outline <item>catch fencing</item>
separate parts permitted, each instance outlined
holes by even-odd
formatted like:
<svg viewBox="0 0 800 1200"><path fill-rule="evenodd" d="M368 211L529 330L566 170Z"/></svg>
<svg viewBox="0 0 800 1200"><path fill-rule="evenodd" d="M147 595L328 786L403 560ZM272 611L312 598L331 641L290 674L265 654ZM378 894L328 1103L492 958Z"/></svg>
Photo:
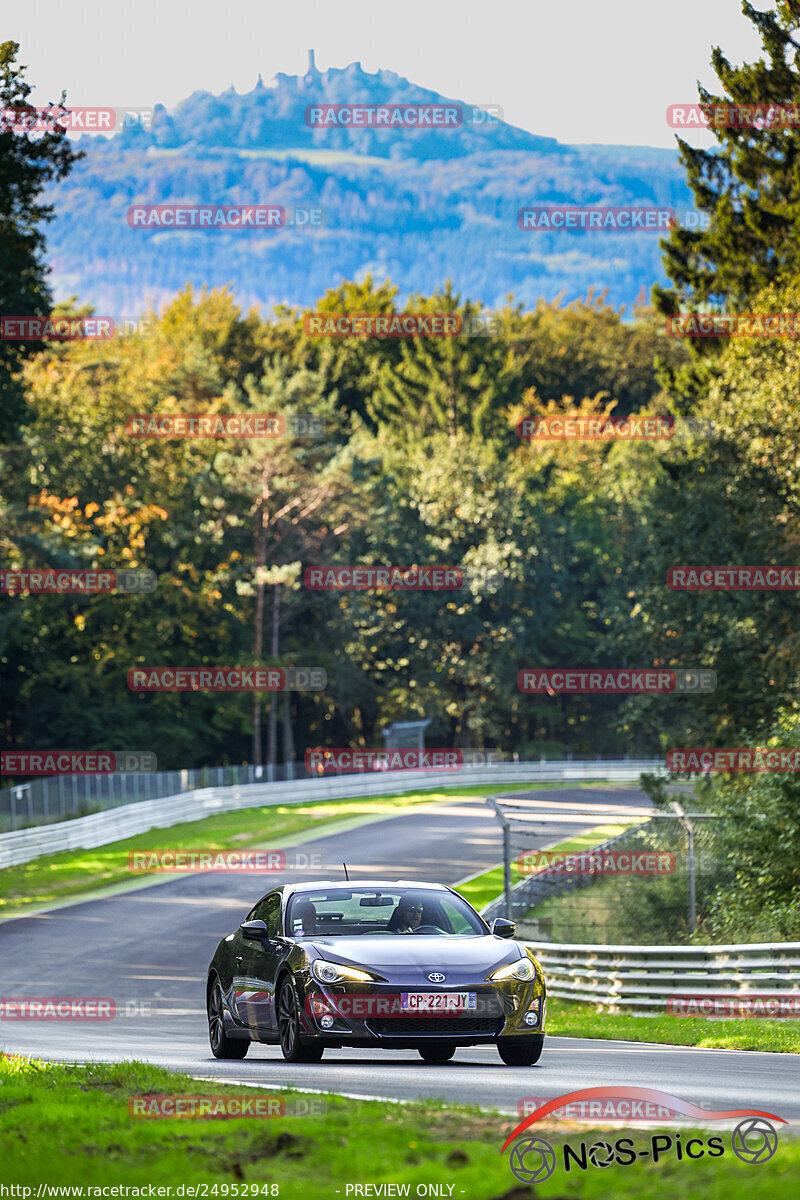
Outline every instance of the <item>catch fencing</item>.
<svg viewBox="0 0 800 1200"><path fill-rule="evenodd" d="M721 890L734 882L735 866L731 839L722 815L710 812L684 812L677 798L689 799L686 784L669 788L669 811L623 801L611 791L604 791L602 802L586 797L557 805L529 793L527 797L491 796L486 798L501 823L503 834L504 891L482 910L487 920L503 915L520 923L520 936L542 941L608 944L688 944L706 927L714 900ZM592 841L591 828L624 825L635 824L602 841ZM545 845L561 847L562 860L548 865ZM515 862L523 878L513 883ZM563 836L554 843L552 834L561 831Z"/></svg>
<svg viewBox="0 0 800 1200"><path fill-rule="evenodd" d="M580 888L590 887L602 876L590 874L572 874L551 867L528 875L512 886L510 893L510 906L505 895L498 896L481 910L481 915L489 922L498 916L515 920L528 914L539 905L557 895ZM649 822L637 825L621 834L590 846L594 854L630 846L631 836L646 828Z"/></svg>
<svg viewBox="0 0 800 1200"><path fill-rule="evenodd" d="M156 799L202 788L232 786L305 778L309 774L303 762L260 767L237 765L148 772L124 772L109 774L62 775L39 778L0 790L0 833L61 821L130 804Z"/></svg>

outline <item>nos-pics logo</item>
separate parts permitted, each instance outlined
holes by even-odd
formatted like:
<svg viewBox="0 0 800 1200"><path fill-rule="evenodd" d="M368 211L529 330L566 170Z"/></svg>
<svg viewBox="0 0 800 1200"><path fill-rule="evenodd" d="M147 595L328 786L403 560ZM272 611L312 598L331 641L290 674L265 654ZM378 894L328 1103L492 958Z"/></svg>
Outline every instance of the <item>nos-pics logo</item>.
<svg viewBox="0 0 800 1200"><path fill-rule="evenodd" d="M630 1136L573 1145L565 1142L557 1146L536 1135L521 1136L537 1121L556 1110L581 1101L619 1099L658 1105L671 1111L675 1115L682 1114L705 1121L741 1118L731 1133L730 1149L737 1158L752 1166L769 1161L777 1151L778 1135L773 1122L785 1123L784 1119L771 1113L752 1109L730 1110L706 1110L660 1090L632 1087L602 1087L578 1090L555 1098L540 1106L517 1126L502 1145L501 1153L510 1148L509 1165L512 1172L520 1181L530 1184L542 1183L552 1175L560 1159L565 1172L607 1167L611 1165L628 1166L641 1159L657 1162L666 1157L683 1161L719 1157L727 1152L722 1136L701 1137L695 1136L683 1141L681 1132L652 1134L641 1149Z"/></svg>

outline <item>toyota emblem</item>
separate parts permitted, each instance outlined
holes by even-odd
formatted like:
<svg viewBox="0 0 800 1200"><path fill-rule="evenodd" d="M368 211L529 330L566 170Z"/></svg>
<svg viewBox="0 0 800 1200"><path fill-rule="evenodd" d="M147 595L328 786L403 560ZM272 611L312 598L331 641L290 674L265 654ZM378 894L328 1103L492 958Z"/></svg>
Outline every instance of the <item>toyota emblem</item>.
<svg viewBox="0 0 800 1200"><path fill-rule="evenodd" d="M429 980L434 983L443 983L446 978L445 974L438 972L433 972L428 975Z"/></svg>

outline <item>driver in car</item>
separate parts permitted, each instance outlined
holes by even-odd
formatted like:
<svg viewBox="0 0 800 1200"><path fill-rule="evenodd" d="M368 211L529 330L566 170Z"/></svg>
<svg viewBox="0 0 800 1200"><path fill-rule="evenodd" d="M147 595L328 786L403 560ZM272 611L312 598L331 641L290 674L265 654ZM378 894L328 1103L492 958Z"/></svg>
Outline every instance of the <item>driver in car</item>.
<svg viewBox="0 0 800 1200"><path fill-rule="evenodd" d="M420 925L423 911L422 905L411 902L401 901L392 919L392 925L395 932L400 933L412 933Z"/></svg>
<svg viewBox="0 0 800 1200"><path fill-rule="evenodd" d="M295 937L312 936L316 933L316 918L317 914L315 906L310 902L304 902L296 907L294 915Z"/></svg>

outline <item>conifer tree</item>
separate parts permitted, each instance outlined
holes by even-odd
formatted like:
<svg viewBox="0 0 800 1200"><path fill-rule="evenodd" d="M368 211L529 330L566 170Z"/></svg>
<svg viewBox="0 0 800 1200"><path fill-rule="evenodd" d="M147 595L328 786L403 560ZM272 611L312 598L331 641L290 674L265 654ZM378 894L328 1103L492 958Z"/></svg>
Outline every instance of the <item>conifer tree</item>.
<svg viewBox="0 0 800 1200"><path fill-rule="evenodd" d="M38 132L25 128L24 114L28 113L32 123L36 111L28 99L33 88L24 80L25 67L16 63L19 44L12 41L0 42L0 316L46 315L50 310L52 301L46 278L47 269L43 258L44 238L40 225L53 217L52 206L40 203L41 193L48 182L66 176L74 162L84 154L74 151L61 127ZM22 410L22 392L15 376L23 357L39 348L38 343L1 339L0 344L0 437L8 437L16 429ZM60 103L45 106L54 118L63 113L65 96L62 92Z"/></svg>
<svg viewBox="0 0 800 1200"><path fill-rule="evenodd" d="M711 61L724 93L716 96L699 86L700 102L718 146L711 150L695 149L679 137L680 154L697 207L711 218L707 229L694 230L676 226L662 243L667 273L675 285L672 289L654 288L653 297L658 312L667 313L699 309L706 305L745 312L750 299L781 274L797 274L800 261L800 0L776 0L774 11L759 12L746 0L741 9L759 32L764 54L757 62L733 66L719 47L713 48ZM734 105L784 106L797 112L784 122L775 115L753 126L719 112ZM693 348L699 354L721 339L704 339Z"/></svg>

